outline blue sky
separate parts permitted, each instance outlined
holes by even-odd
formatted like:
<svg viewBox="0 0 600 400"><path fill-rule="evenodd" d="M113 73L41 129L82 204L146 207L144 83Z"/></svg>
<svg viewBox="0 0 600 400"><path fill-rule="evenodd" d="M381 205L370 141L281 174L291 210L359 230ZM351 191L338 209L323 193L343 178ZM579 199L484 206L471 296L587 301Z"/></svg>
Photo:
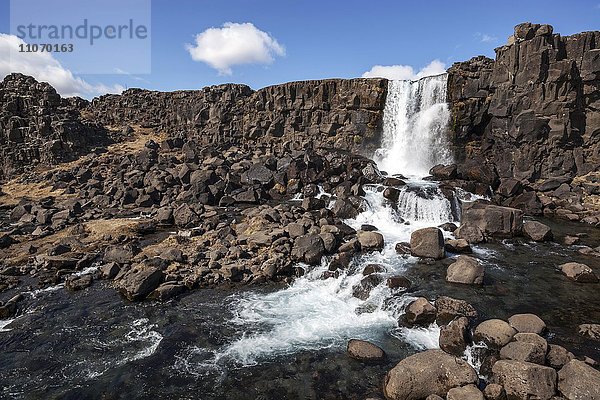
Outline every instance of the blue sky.
<svg viewBox="0 0 600 400"><path fill-rule="evenodd" d="M141 87L158 90L194 89L227 82L245 83L256 88L289 81L338 77L343 78L359 77L375 65L409 65L417 71L436 59L447 66L480 54L494 57L494 48L505 43L515 24L525 21L552 24L555 32L567 35L582 31L600 29L600 1L510 1L494 2L480 1L371 1L258 0L182 1L152 0L151 73L142 75L73 75L95 87L89 91L101 92L105 87ZM231 65L225 73L201 61L194 61L185 44L195 44L195 36L211 28L220 28L227 22L251 24L286 51L270 50L271 63L259 62L251 64ZM9 33L9 0L0 0L0 33ZM56 61L61 62L61 55L54 55Z"/></svg>

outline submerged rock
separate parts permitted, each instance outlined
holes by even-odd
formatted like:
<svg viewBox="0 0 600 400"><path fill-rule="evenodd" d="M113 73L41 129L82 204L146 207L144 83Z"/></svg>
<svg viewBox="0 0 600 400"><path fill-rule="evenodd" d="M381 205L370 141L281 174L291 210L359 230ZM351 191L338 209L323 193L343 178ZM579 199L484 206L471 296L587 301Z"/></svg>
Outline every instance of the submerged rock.
<svg viewBox="0 0 600 400"><path fill-rule="evenodd" d="M453 388L478 383L477 373L466 361L448 354L441 350L428 350L408 357L401 361L391 370L387 373L384 383L384 394L388 400L421 400L430 395L446 396L449 390Z"/></svg>
<svg viewBox="0 0 600 400"><path fill-rule="evenodd" d="M362 340L355 339L351 339L348 343L347 348L348 355L352 358L356 359L363 362L370 363L374 363L382 361L385 357L385 352L379 347L369 342Z"/></svg>
<svg viewBox="0 0 600 400"><path fill-rule="evenodd" d="M583 283L596 283L600 280L598 278L591 268L584 264L575 262L571 262L560 265L559 267L564 275L568 278L576 282Z"/></svg>
<svg viewBox="0 0 600 400"><path fill-rule="evenodd" d="M537 221L528 221L523 224L523 232L525 236L537 242L541 242L550 240L553 238L553 234L550 228L546 225Z"/></svg>
<svg viewBox="0 0 600 400"><path fill-rule="evenodd" d="M447 270L446 279L448 282L455 283L470 284L479 285L483 284L484 274L484 269L476 258L465 256L459 256L456 262L452 263Z"/></svg>

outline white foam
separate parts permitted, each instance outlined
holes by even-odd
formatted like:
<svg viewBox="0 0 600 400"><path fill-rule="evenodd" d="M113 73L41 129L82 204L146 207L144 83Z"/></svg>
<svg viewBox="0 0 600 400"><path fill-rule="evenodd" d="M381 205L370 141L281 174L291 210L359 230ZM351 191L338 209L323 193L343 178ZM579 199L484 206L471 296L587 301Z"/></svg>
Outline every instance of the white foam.
<svg viewBox="0 0 600 400"><path fill-rule="evenodd" d="M439 348L440 327L434 323L427 327L417 327L415 328L401 327L392 332L392 335L411 345L413 347L418 350L436 349Z"/></svg>
<svg viewBox="0 0 600 400"><path fill-rule="evenodd" d="M11 329L6 327L12 323L16 319L6 319L4 320L0 320L0 332L5 332L13 330Z"/></svg>

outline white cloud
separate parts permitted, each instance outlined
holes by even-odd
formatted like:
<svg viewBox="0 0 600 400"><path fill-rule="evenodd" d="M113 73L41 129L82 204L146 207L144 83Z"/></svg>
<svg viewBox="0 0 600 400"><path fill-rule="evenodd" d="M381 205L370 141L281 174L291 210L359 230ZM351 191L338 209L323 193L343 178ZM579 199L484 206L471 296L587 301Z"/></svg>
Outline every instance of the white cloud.
<svg viewBox="0 0 600 400"><path fill-rule="evenodd" d="M19 52L19 45L26 43L15 35L0 34L0 79L13 72L17 72L32 76L39 81L49 82L62 96L75 96L88 97L109 93L119 93L123 91L124 87L117 85L91 84L79 77L74 76L72 72L62 66L60 62L53 57L51 53L45 52L41 52L23 53Z"/></svg>
<svg viewBox="0 0 600 400"><path fill-rule="evenodd" d="M273 62L275 56L285 56L285 48L271 35L258 29L251 23L233 23L229 22L224 24L222 28L210 28L195 36L195 45L187 44L186 48L193 60L203 62L217 70L223 75L232 75L231 66L245 64L269 64Z"/></svg>
<svg viewBox="0 0 600 400"><path fill-rule="evenodd" d="M445 64L439 60L435 59L416 73L412 66L406 65L393 65L389 66L375 65L368 71L362 74L362 77L367 78L386 78L392 80L415 80L423 77L442 74L446 72Z"/></svg>
<svg viewBox="0 0 600 400"><path fill-rule="evenodd" d="M477 32L475 35L475 38L481 42L484 43L488 43L497 42L498 38L494 36L489 35L484 33Z"/></svg>

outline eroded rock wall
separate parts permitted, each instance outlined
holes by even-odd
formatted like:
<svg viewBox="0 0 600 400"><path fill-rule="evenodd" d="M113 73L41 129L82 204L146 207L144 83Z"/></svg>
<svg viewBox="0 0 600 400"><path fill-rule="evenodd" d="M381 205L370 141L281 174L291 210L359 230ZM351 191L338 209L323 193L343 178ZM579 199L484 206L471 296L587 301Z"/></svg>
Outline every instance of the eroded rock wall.
<svg viewBox="0 0 600 400"><path fill-rule="evenodd" d="M454 64L448 71L448 99L451 104L453 141L457 149L459 168L469 175L468 170L485 165L499 178L494 180L494 189L507 180L521 181L525 192L531 191L526 200L512 204L528 211L551 213L560 208L566 209L563 214L576 214L582 211L594 212L598 205L589 197L600 193L600 176L596 173L600 168L600 32L585 32L569 36L554 34L551 26L526 23L517 26L507 45L497 48L495 60L480 56L467 61ZM524 190L520 190L505 201L512 202ZM564 184L561 193L549 193Z"/></svg>
<svg viewBox="0 0 600 400"><path fill-rule="evenodd" d="M269 87L255 91L244 85L228 84L208 87L198 91L157 92L135 89L128 90L121 95L107 95L94 100L86 110L96 120L108 125L136 124L157 129L169 135L193 139L203 144L233 144L251 146L273 147L284 146L300 149L308 145L320 147L336 147L342 149L366 152L375 148L378 143L387 86L386 79L355 79L349 80L332 79L326 80L293 82Z"/></svg>
<svg viewBox="0 0 600 400"><path fill-rule="evenodd" d="M10 74L0 84L0 180L10 177L20 172L26 167L38 165L51 165L71 160L90 151L93 147L105 144L109 141L105 131L95 124L85 123L81 120L78 109L87 102L79 98L62 99L52 86L46 83L37 82L34 78L20 74Z"/></svg>

